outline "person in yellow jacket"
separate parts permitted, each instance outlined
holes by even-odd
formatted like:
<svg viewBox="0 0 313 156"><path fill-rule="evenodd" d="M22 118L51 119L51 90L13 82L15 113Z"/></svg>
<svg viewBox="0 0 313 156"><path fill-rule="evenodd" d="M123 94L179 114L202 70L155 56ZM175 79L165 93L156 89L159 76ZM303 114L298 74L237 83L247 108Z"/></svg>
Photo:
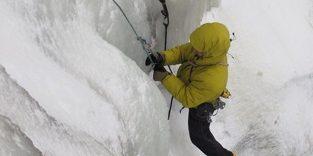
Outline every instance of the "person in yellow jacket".
<svg viewBox="0 0 313 156"><path fill-rule="evenodd" d="M202 25L190 34L190 42L187 43L151 56L153 62L158 63L155 67L153 76L154 80L161 82L164 86L184 107L189 108L188 124L190 137L193 144L199 148L204 154L211 156L233 156L233 153L229 151L216 141L209 128L211 122L210 117L213 113L215 109L214 105L225 92L227 92L226 86L228 77L228 72L227 53L230 46L230 35L228 29L223 24L215 22L216 23L207 23ZM163 65L174 65L177 64L182 64L179 68L176 76L166 71ZM147 58L146 65L151 64L151 59Z"/></svg>

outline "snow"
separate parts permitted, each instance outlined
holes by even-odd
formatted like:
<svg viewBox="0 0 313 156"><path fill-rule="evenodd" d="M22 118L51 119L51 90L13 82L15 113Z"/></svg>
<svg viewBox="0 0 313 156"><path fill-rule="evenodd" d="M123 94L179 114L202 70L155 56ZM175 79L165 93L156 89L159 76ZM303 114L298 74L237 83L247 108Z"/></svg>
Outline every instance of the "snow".
<svg viewBox="0 0 313 156"><path fill-rule="evenodd" d="M2 0L0 6L0 155L85 155L115 155L144 156L163 155L178 156L203 155L190 141L187 126L188 109L179 112L181 105L175 100L170 121L166 120L170 96L159 83L154 83L148 73L151 69L144 66L145 55L125 19L111 0L69 0L59 1L37 0ZM214 136L226 147L241 156L275 155L300 155L309 156L313 154L313 127L312 116L313 86L312 65L313 33L313 2L308 0L265 0L261 1L251 0L200 0L196 3L191 0L167 0L170 20L168 48L188 41L189 34L201 23L215 21L223 22L235 33L237 38L232 44L230 52L235 58L229 57L230 71L229 88L233 95L225 109L219 112L211 126ZM157 0L135 0L133 1L118 1L141 36L149 41L156 40L155 51L163 50L164 30L162 23L161 6Z"/></svg>
<svg viewBox="0 0 313 156"><path fill-rule="evenodd" d="M18 126L15 131L2 129L5 133L22 133L18 131L22 131L24 134L19 134L20 138L26 138L31 139L32 144L28 143L25 147L25 151L30 151L34 153L38 153L38 149L43 155L64 155L65 153L69 155L79 155L87 152L90 155L103 155L108 154L107 147L98 142L88 134L82 131L74 129L64 124L59 122L51 116L40 106L38 102L31 97L28 92L16 84L9 76L3 68L1 68L0 86L1 86L1 113L6 122L13 127ZM1 152L6 153L2 155L16 155L13 153L8 153L5 148L1 148ZM13 148L10 150L18 150L18 148ZM14 122L17 125L13 125ZM12 119L9 121L5 120ZM26 140L25 142L30 140Z"/></svg>
<svg viewBox="0 0 313 156"><path fill-rule="evenodd" d="M1 28L1 55L0 62L6 71L4 85L2 92L3 97L1 103L1 114L11 119L33 142L36 147L45 155L155 155L167 153L168 127L166 119L161 116L166 114L165 107L165 101L154 83L136 64L117 49L102 39L90 25L78 20L69 21L65 26L56 14L51 20L45 17L34 18L36 14L32 9L38 9L36 5L26 5L27 14L19 14L21 4L12 4L1 1L0 5L3 10ZM25 98L19 94L8 94L6 83L7 79L14 80L16 88L26 90L31 102L26 97L26 103L31 103L36 106L34 110L30 109L29 113L21 113L21 116L15 116L10 108L10 98L17 96L23 102L13 101L12 104L21 105L21 110L26 109L24 102ZM40 126L23 118L30 116L42 122L46 125ZM24 21L25 15L28 20Z"/></svg>

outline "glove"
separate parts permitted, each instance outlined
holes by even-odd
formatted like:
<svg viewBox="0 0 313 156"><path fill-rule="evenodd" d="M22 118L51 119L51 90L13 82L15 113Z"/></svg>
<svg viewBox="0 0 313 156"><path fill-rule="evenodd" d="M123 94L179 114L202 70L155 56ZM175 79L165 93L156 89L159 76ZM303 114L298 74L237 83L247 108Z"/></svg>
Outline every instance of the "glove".
<svg viewBox="0 0 313 156"><path fill-rule="evenodd" d="M162 3L165 3L165 0L158 0Z"/></svg>
<svg viewBox="0 0 313 156"><path fill-rule="evenodd" d="M163 65L161 64L155 64L154 68L152 69L155 71L163 72L167 72Z"/></svg>
<svg viewBox="0 0 313 156"><path fill-rule="evenodd" d="M167 72L154 71L153 75L153 79L156 81L161 81L168 75L170 74Z"/></svg>
<svg viewBox="0 0 313 156"><path fill-rule="evenodd" d="M154 68L153 79L156 81L161 81L168 75L170 74L166 71L166 70L163 65L157 64L156 64Z"/></svg>
<svg viewBox="0 0 313 156"><path fill-rule="evenodd" d="M164 62L164 57L158 52L155 54L151 54L149 55L154 63L157 64L163 64ZM145 63L146 66L150 65L152 63L149 57L147 57Z"/></svg>

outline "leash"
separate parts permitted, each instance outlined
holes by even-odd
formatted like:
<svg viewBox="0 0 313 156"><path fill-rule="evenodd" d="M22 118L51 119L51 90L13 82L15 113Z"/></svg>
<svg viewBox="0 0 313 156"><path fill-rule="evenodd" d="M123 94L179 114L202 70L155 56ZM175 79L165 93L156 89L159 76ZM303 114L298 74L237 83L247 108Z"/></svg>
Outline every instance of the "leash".
<svg viewBox="0 0 313 156"><path fill-rule="evenodd" d="M163 24L165 28L164 41L164 50L168 49L167 48L167 41L168 31L168 27L170 22L169 21L169 15L166 3L166 0L158 0L161 2L163 9L161 12L164 17L164 19ZM172 96L171 95L170 107L168 113L168 121L170 118L171 111L172 109L173 101L174 97ZM167 66L169 69L171 73L172 75L173 73L173 72L170 66L168 64Z"/></svg>

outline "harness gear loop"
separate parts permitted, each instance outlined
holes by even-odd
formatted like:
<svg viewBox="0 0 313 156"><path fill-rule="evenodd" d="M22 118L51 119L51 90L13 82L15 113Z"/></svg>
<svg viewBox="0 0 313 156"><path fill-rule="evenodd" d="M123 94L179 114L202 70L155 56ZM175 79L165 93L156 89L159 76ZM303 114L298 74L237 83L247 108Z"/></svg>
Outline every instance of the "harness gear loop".
<svg viewBox="0 0 313 156"><path fill-rule="evenodd" d="M231 37L230 40L231 42L237 40L237 38L235 34L235 32L233 32Z"/></svg>
<svg viewBox="0 0 313 156"><path fill-rule="evenodd" d="M230 98L231 94L227 88L226 91L225 89L221 95L221 97L225 98L226 99Z"/></svg>

